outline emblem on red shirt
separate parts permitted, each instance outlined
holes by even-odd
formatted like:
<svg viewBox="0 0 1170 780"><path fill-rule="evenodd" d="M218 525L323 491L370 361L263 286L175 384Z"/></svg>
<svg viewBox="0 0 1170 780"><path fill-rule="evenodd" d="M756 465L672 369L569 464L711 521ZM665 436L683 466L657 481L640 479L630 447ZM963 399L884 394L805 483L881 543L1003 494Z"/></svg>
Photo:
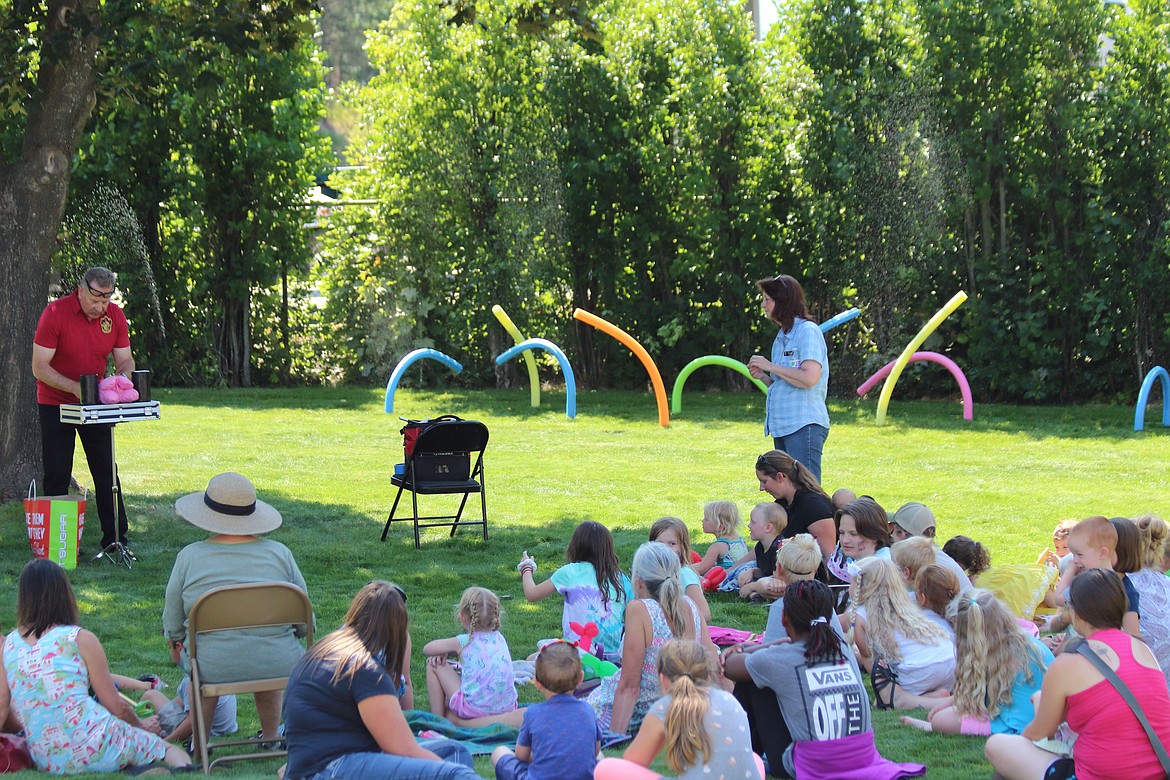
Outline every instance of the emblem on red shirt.
<svg viewBox="0 0 1170 780"><path fill-rule="evenodd" d="M107 334L111 333L113 325L112 320L108 315L101 317L99 322L102 333Z"/></svg>

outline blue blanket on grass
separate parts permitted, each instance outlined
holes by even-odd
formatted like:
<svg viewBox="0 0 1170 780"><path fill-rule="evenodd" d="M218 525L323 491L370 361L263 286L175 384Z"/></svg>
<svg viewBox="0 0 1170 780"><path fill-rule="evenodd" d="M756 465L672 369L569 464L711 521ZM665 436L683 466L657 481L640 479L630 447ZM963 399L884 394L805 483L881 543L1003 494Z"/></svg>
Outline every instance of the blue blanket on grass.
<svg viewBox="0 0 1170 780"><path fill-rule="evenodd" d="M413 733L417 735L424 731L436 732L441 737L459 742L465 746L472 755L490 754L496 747L503 746L514 748L520 729L501 724L475 728L458 726L446 719L429 712L420 710L405 710L404 715ZM603 734L602 747L609 747L628 741L631 737L606 730Z"/></svg>

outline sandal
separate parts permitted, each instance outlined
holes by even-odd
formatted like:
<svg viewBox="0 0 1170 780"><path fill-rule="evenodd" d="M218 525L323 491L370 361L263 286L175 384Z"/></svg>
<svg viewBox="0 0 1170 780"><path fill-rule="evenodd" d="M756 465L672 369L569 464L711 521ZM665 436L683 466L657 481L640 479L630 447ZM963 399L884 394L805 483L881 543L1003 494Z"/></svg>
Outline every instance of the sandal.
<svg viewBox="0 0 1170 780"><path fill-rule="evenodd" d="M894 710L894 695L897 682L897 673L884 662L880 657L875 659L871 668L870 677L875 699L875 706L880 710Z"/></svg>

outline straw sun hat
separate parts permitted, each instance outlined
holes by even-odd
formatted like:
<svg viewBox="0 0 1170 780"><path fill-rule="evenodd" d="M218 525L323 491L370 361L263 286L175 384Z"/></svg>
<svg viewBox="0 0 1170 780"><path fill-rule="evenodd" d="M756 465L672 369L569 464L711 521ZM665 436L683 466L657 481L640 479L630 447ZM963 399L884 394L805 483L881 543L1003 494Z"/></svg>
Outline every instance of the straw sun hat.
<svg viewBox="0 0 1170 780"><path fill-rule="evenodd" d="M205 491L189 494L178 499L174 505L179 516L198 528L217 534L244 535L255 535L270 532L282 524L281 512L265 502L257 500L255 487L251 481L238 473L226 472L212 477Z"/></svg>

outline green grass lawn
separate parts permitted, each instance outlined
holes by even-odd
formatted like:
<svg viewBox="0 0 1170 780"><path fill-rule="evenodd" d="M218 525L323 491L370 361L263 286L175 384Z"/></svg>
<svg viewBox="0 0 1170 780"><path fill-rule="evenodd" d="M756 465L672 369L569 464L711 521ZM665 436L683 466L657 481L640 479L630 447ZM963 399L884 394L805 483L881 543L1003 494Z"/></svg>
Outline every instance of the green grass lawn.
<svg viewBox="0 0 1170 780"><path fill-rule="evenodd" d="M554 598L531 606L524 601L515 565L525 548L538 560L541 581L561 563L571 530L582 519L598 520L612 529L625 567L653 519L670 514L686 519L700 551L709 543L699 528L705 501L733 499L744 515L761 498L753 470L754 458L771 446L762 434L762 394L691 392L669 428L659 428L652 398L643 393L587 392L578 396L576 421L564 417L564 393L545 392L541 409L531 409L527 391L397 392L395 416L385 415L380 389L158 390L163 419L119 426L116 441L138 563L133 570L86 562L72 576L85 624L101 638L115 671L133 676L154 670L174 686L179 680L159 632L164 587L178 549L205 536L174 515L175 498L203 488L214 473L234 469L254 479L262 498L282 510L285 524L271 536L291 547L307 580L321 634L336 626L356 590L373 577L395 580L409 593L414 646L459 632L451 612L464 586L488 586L505 600L504 630L515 658L533 651L536 640L559 632L561 603ZM1170 497L1166 464L1170 434L1155 423L1139 434L1132 433L1132 407L1031 408L979 405L973 422L964 422L957 402L893 403L886 426L874 425L874 402L834 402L823 471L828 491L844 486L873 496L891 512L906 500L924 501L936 514L942 539L962 532L988 544L996 562L1033 561L1060 518L1166 512ZM446 413L483 420L492 433L485 460L490 539L485 543L474 528L448 540L445 530L426 531L421 552L414 549L409 523L395 525L386 544L378 539L393 496L388 476L402 457L399 415L418 418ZM890 759L925 762L935 778L986 778L981 740L921 734L898 724L896 716L874 712L879 747ZM19 502L0 507L0 569L9 585L0 590L0 621L9 630L14 623L16 578L30 555ZM712 597L713 623L761 631L766 612L725 597ZM239 777L271 776L277 761L223 771ZM425 677L421 656L415 655L416 703L425 707ZM242 729L256 728L249 703L241 707ZM538 700L534 686L524 686L521 700ZM88 482L79 447L76 475ZM96 553L96 528L85 547ZM492 774L485 758L478 765L484 777Z"/></svg>

